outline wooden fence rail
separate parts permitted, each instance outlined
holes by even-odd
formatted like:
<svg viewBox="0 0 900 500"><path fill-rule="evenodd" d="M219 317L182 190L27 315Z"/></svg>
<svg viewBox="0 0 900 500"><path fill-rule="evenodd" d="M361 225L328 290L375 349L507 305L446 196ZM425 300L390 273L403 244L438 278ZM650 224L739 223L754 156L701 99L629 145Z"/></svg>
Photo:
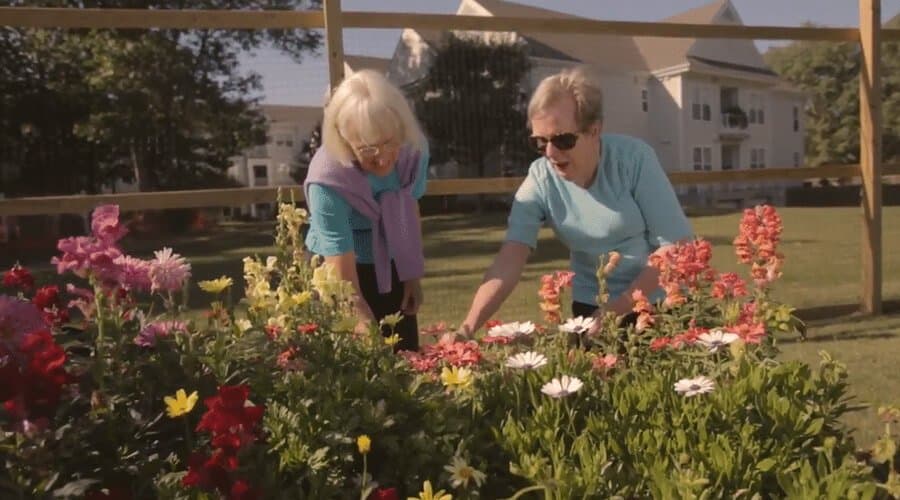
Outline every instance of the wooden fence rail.
<svg viewBox="0 0 900 500"><path fill-rule="evenodd" d="M325 29L331 86L336 86L343 77L343 30L350 28L406 28L440 30L466 30L592 34L688 38L810 40L859 43L862 64L860 78L860 164L855 166L782 169L705 173L674 173L670 176L675 184L752 180L773 180L824 177L861 177L863 221L861 310L867 313L881 313L882 209L881 191L882 176L896 170L881 165L881 75L880 46L884 41L900 41L900 29L881 29L881 0L858 0L859 28L843 28L709 25L645 22L605 21L575 18L530 18L398 13L343 12L339 0L324 0L323 12L304 11L162 10L0 7L0 26L47 28L149 29L289 29L296 28ZM274 201L276 188L216 190L64 197L26 198L0 201L0 215L14 215L83 212L100 203L117 202L125 209L139 209L239 205ZM460 179L432 182L428 194L448 194L510 192L521 179Z"/></svg>
<svg viewBox="0 0 900 500"><path fill-rule="evenodd" d="M73 213L84 213L101 204L116 203L124 210L141 210L239 206L274 202L277 198L277 193L280 189L285 199L303 200L302 188L294 185L275 187L252 187L215 189L63 196L47 196L27 198L0 199L0 215L15 216ZM669 172L669 178L674 185L703 184L726 182L798 180L828 178L860 178L860 165L831 165L808 168L775 168L752 170L704 172ZM429 181L426 196L492 194L513 193L524 178L518 177L490 178L435 179ZM900 175L900 164L884 166L884 175Z"/></svg>

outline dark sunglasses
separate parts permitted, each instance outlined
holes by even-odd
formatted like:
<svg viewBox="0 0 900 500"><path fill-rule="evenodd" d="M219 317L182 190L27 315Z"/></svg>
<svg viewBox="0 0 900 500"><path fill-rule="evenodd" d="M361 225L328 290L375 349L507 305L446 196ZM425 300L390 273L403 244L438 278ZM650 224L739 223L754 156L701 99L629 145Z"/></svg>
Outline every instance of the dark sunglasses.
<svg viewBox="0 0 900 500"><path fill-rule="evenodd" d="M578 133L563 133L554 135L549 138L538 136L531 136L528 138L531 146L539 153L544 154L548 144L552 143L555 148L562 151L566 151L571 149L576 145L579 135Z"/></svg>

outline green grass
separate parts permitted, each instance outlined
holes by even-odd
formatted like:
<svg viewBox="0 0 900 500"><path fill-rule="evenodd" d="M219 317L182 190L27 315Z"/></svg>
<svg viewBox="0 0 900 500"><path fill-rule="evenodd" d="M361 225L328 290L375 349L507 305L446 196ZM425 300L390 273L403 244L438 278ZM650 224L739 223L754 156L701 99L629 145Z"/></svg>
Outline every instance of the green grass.
<svg viewBox="0 0 900 500"><path fill-rule="evenodd" d="M782 250L786 257L783 278L776 284L775 297L798 308L859 303L861 273L860 267L861 215L859 208L781 208L780 213L784 221ZM456 324L463 319L473 294L504 237L506 214L430 216L424 219L426 274L423 284L426 301L420 315L420 325L441 320ZM876 405L889 402L900 403L900 371L896 367L900 354L900 315L871 318L847 316L810 323L809 342L783 342L784 358L817 363L819 350L827 350L848 366L853 394L859 401ZM214 278L224 274L235 278L238 291L242 286L242 257L255 254L267 255L272 253L272 222L227 224L214 231L188 236L154 239L125 238L123 245L129 253L146 258L163 245L172 247L191 261L195 280ZM496 317L506 320L539 319L537 291L540 275L567 268L567 251L554 239L551 230L541 232L537 251L532 256L519 285ZM741 213L696 216L691 218L695 233L713 243L713 266L722 271L746 272L734 257L731 242L737 232ZM883 287L885 299L900 299L900 256L892 250L900 245L900 207L885 207L883 218ZM851 415L846 422L858 429L857 436L862 444L870 443L879 429L873 410ZM44 255L32 255L29 263L40 274L39 279L62 282L47 265L52 248ZM206 297L194 287L189 302L195 308L203 307Z"/></svg>

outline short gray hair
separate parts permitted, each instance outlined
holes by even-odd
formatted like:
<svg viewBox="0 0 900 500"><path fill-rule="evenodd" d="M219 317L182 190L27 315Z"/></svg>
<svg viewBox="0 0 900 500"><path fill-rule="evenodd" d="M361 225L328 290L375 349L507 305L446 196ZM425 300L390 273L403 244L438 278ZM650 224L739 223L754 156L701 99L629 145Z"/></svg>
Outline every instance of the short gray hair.
<svg viewBox="0 0 900 500"><path fill-rule="evenodd" d="M528 105L528 118L529 122L536 116L558 102L565 97L573 97L576 106L575 120L581 130L586 130L594 123L603 122L603 98L599 80L586 66L576 66L547 77L542 80L535 90Z"/></svg>
<svg viewBox="0 0 900 500"><path fill-rule="evenodd" d="M424 149L426 140L419 124L406 99L400 90L379 73L371 70L360 70L347 77L335 90L325 107L322 129L323 145L330 154L343 163L350 163L356 158L348 141L352 139L360 140L366 144L377 144L388 139L396 139L401 145L408 144L420 151Z"/></svg>

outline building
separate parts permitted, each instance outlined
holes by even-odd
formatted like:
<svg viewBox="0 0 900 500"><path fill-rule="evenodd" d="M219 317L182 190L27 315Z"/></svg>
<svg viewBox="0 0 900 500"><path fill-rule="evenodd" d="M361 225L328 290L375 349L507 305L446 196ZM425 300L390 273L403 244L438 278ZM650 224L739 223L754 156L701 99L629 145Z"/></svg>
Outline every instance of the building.
<svg viewBox="0 0 900 500"><path fill-rule="evenodd" d="M801 166L804 153L803 94L778 77L764 61L754 43L749 40L638 37L552 33L503 35L523 41L533 67L525 86L531 91L543 77L575 64L588 64L601 76L604 93L604 131L634 135L647 141L655 150L666 171L709 171ZM678 186L679 195L686 204L725 204L738 206L764 201L782 203L787 181ZM429 63L444 36L443 32L407 29L402 32L387 75L401 86L413 85L427 74ZM502 0L460 0L457 15L576 18L568 14ZM729 0L719 0L662 21L697 24L743 24L738 13Z"/></svg>

